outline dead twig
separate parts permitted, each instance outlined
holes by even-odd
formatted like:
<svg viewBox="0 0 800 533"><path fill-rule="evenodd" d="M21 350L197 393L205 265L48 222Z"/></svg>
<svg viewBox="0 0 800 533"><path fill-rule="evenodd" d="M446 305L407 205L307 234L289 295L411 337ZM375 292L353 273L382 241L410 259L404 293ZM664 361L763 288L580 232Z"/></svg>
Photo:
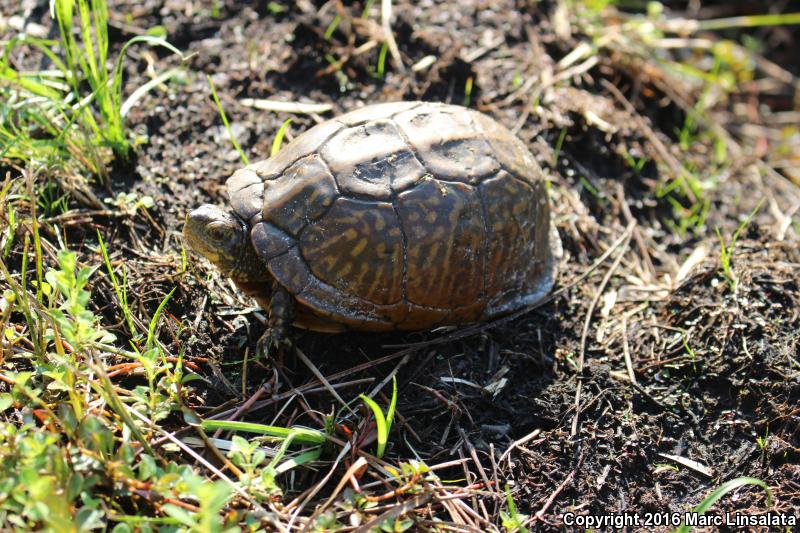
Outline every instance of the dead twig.
<svg viewBox="0 0 800 533"><path fill-rule="evenodd" d="M636 222L631 222L628 226L623 234L623 242L621 250L603 278L592 301L587 311L581 335L577 372L578 376L574 405L576 410L572 423L570 436L574 438L577 434L578 430L578 424L581 410L580 405L583 380L582 379L582 374L584 366L587 336L593 313L603 293L608 282L615 272L622 260L627 250L633 231L636 226Z"/></svg>
<svg viewBox="0 0 800 533"><path fill-rule="evenodd" d="M524 526L532 525L535 521L542 520L544 515L565 487L571 483L575 476L578 470L582 465L583 459L583 455L581 452L577 465L566 477L553 492L549 497L545 503L535 515L527 519Z"/></svg>
<svg viewBox="0 0 800 533"><path fill-rule="evenodd" d="M335 389L309 358L297 347L295 347L295 352L298 357L311 371L336 400L340 402L354 417L357 416L347 402L345 402Z"/></svg>
<svg viewBox="0 0 800 533"><path fill-rule="evenodd" d="M423 493L401 504L399 504L368 522L357 528L354 533L368 533L372 531L385 521L395 519L428 503L431 498L431 494L427 493Z"/></svg>
<svg viewBox="0 0 800 533"><path fill-rule="evenodd" d="M636 376L635 376L632 362L628 340L627 323L627 316L623 313L622 322L622 334L623 352L628 376L632 384L637 384Z"/></svg>

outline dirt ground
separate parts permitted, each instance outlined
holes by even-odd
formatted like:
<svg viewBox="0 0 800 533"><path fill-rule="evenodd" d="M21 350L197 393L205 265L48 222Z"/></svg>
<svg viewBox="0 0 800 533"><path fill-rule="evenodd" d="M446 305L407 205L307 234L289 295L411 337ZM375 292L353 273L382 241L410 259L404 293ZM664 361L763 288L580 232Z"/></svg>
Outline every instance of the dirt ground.
<svg viewBox="0 0 800 533"><path fill-rule="evenodd" d="M235 407L267 384L267 393L241 418L262 423L321 427L324 415L341 408L327 390L294 396L291 402L270 399L317 380L307 365L290 352L277 361L253 358L256 343L265 330L265 315L204 261L188 252L188 272L181 273L181 228L186 212L203 203L225 204L225 179L241 165L210 95L207 74L212 79L238 141L251 161L266 158L278 128L291 117L290 136L297 136L317 122L368 103L416 99L465 104L485 112L513 130L528 145L548 175L553 215L565 248L554 299L528 313L490 327L393 335L292 333L296 345L348 400L371 389L396 370L399 385L398 416L385 459L393 464L418 458L431 466L464 459L436 472L442 478L483 486L463 502L474 512L461 522L483 531L499 525L507 485L520 513L531 516L529 529L563 531L566 511L587 514L684 512L723 482L743 475L762 479L772 488L776 512L799 514L800 504L800 273L798 174L764 165L778 141L763 132L775 113L797 111L797 85L785 84L769 92L739 90L708 112L712 123L697 130L722 128L729 139L723 161L714 161L715 144L699 132L683 147L681 133L697 95L673 85L647 62L610 50L594 64L577 61L578 69L532 93L525 81L565 72L558 66L582 39L558 27L558 3L513 1L393 2L393 33L405 67L402 72L388 53L383 77L376 70L381 45L358 49L381 32L378 1L366 20L360 2L221 2L219 17L211 17L208 5L162 0L115 3L111 40L117 44L154 25L164 25L170 42L189 54L181 77L147 96L128 116L128 126L143 139L131 162L115 164L110 187L93 189L100 199L126 191L153 198L155 206L132 217L95 217L67 227L69 243L91 243L98 228L115 261L127 264L132 306L148 317L173 287L160 340L200 368L190 401L199 414L210 416ZM796 28L750 30L770 48L768 58L795 81L799 75ZM128 63L126 87L137 87L151 78L150 64L162 69L181 62L165 52L135 48ZM713 510L764 513L768 507L763 490L748 486L721 500ZM244 98L330 104L330 112L303 114L263 111L242 104ZM702 200L676 189L663 193L677 161L690 161L702 185ZM314 485L329 471L325 462L316 468L282 478L286 502ZM110 323L121 322L110 283L96 285L93 303ZM722 268L718 232L727 243L742 224L732 257L736 289ZM419 529L434 518L457 522L447 505L419 505ZM715 16L727 16L733 8L703 4ZM177 414L165 426L178 431L185 424ZM428 55L436 59L428 68L410 69ZM323 502L336 483L330 483L313 501ZM337 15L341 20L328 39L324 33ZM45 8L32 15L49 27ZM677 13L693 7L679 2L669 7ZM757 214L744 226L745 217L760 205ZM797 152L786 157L797 168Z"/></svg>

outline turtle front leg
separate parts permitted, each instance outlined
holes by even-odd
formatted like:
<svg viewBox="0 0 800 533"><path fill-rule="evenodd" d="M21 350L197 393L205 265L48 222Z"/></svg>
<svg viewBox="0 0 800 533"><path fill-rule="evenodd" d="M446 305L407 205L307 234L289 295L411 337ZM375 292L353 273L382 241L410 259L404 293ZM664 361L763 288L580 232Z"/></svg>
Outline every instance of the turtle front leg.
<svg viewBox="0 0 800 533"><path fill-rule="evenodd" d="M288 338L288 329L294 318L294 299L284 287L277 284L272 296L268 311L269 314L268 319L269 329L275 341L281 343L286 342Z"/></svg>
<svg viewBox="0 0 800 533"><path fill-rule="evenodd" d="M279 348L292 346L288 336L288 330L294 318L294 299L286 289L280 285L276 283L268 307L268 328L259 340L257 345L258 353L266 355L268 352L268 347L272 342Z"/></svg>

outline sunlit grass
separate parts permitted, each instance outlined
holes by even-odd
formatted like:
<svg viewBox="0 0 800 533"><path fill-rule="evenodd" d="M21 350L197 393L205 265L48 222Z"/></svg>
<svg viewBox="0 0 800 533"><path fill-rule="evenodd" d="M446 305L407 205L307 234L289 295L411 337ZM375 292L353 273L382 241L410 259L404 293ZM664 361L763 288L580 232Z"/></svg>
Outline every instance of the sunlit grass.
<svg viewBox="0 0 800 533"><path fill-rule="evenodd" d="M22 34L14 37L6 43L0 58L0 158L26 164L32 162L51 168L105 177L107 165L112 156L127 158L132 143L125 128L125 119L132 106L149 90L176 74L177 70L167 71L133 92L128 98L123 98L123 67L128 48L135 44L163 47L180 56L181 52L163 38L160 30L151 35L136 36L123 45L113 65L109 68L108 8L105 1L73 0L54 0L51 4L53 16L61 33L57 40L35 38ZM19 72L12 64L11 57L20 46L39 54L48 65L46 69Z"/></svg>
<svg viewBox="0 0 800 533"><path fill-rule="evenodd" d="M282 146L284 138L293 119L289 118L283 123L276 134L272 144L270 152L270 156L273 157L278 154Z"/></svg>
<svg viewBox="0 0 800 533"><path fill-rule="evenodd" d="M589 0L568 4L575 28L586 37L573 51L576 62L592 55L609 53L638 72L649 72L648 76L685 115L684 123L673 132L682 151L675 161L655 160L661 176L655 195L673 206L674 219L667 222L682 238L689 231L704 232L712 193L718 187L719 177L727 173L736 153L731 145L733 137L712 116L714 110L727 103L743 84L757 78L757 59L751 38L741 37L741 43L726 37L708 33L722 30L799 24L800 13L768 14L699 20L674 17L660 2L648 2L637 5L611 0Z"/></svg>
<svg viewBox="0 0 800 533"><path fill-rule="evenodd" d="M239 155L240 159L245 166L249 164L248 158L236 140L228 119L217 93L210 74L207 79L211 92L212 97L216 106L221 119L228 133L232 145Z"/></svg>

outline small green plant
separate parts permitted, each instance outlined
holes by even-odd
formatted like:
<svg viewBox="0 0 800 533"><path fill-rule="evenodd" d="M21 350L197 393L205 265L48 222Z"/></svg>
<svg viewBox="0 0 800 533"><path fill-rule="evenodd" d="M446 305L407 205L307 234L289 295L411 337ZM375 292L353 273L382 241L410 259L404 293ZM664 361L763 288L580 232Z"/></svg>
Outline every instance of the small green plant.
<svg viewBox="0 0 800 533"><path fill-rule="evenodd" d="M43 184L38 196L38 207L41 213L46 216L55 216L62 215L69 210L69 194L64 192L55 181L50 181Z"/></svg>
<svg viewBox="0 0 800 533"><path fill-rule="evenodd" d="M581 175L579 178L579 181L583 188L595 198L596 200L601 201L604 199L605 195L592 184L585 176Z"/></svg>
<svg viewBox="0 0 800 533"><path fill-rule="evenodd" d="M639 175L649 160L646 156L642 156L637 158L628 152L624 152L623 156L627 165L632 169L635 174Z"/></svg>
<svg viewBox="0 0 800 533"><path fill-rule="evenodd" d="M114 206L124 213L129 216L133 216L141 209L149 209L155 206L153 198L148 195L140 195L132 191L130 192L119 192L114 199L106 198L104 202Z"/></svg>
<svg viewBox="0 0 800 533"><path fill-rule="evenodd" d="M757 436L756 439L757 444L761 452L761 459L762 463L766 463L767 457L767 444L769 441L769 427L767 426L765 430L764 435Z"/></svg>
<svg viewBox="0 0 800 533"><path fill-rule="evenodd" d="M507 511L499 511L504 529L508 532L528 533L528 529L523 526L529 517L518 512L509 487L507 484L505 490L507 507Z"/></svg>
<svg viewBox="0 0 800 533"><path fill-rule="evenodd" d="M149 417L154 421L160 421L167 417L174 408L178 408L179 403L176 391L182 379L182 369L179 358L173 373L172 364L166 360L160 346L156 341L155 332L159 317L175 290L175 288L163 298L150 322L145 347L141 350L133 343L134 353L133 357L140 365L143 370L148 383L147 387L143 386L138 386L133 389L133 396L139 400L141 405L145 406ZM164 379L159 379L162 375Z"/></svg>
<svg viewBox="0 0 800 533"><path fill-rule="evenodd" d="M102 466L85 455L79 463L74 462L79 456L71 457L65 448L59 446L62 435L37 428L30 424L19 427L3 422L0 426L0 492L6 496L0 500L0 509L4 523L18 530L37 530L44 526L53 531L62 531L65 524L72 524L75 530L87 531L103 526L100 502L91 496L102 470Z"/></svg>
<svg viewBox="0 0 800 533"><path fill-rule="evenodd" d="M106 246L99 231L97 235L100 249L110 278L130 334L135 337L137 331L130 308L128 300L127 285L127 270L123 264L122 271L122 279L121 284L118 280L110 261Z"/></svg>
<svg viewBox="0 0 800 533"><path fill-rule="evenodd" d="M70 344L76 352L80 352L97 343L110 343L115 340L115 336L104 328L98 326L99 319L88 307L90 293L86 288L92 271L90 267L77 267L76 253L67 250L63 250L58 253L58 260L59 268L49 270L45 276L48 283L45 293L53 296L57 293L63 297L63 302L56 308L51 308L50 313L58 327L60 333ZM55 288L56 293L52 292L49 287Z"/></svg>
<svg viewBox="0 0 800 533"><path fill-rule="evenodd" d="M328 53L324 54L324 59L330 64L329 69L331 69L339 85L339 90L343 93L349 90L353 87L353 84L343 70L344 61L339 59Z"/></svg>
<svg viewBox="0 0 800 533"><path fill-rule="evenodd" d="M415 524L414 520L407 518L398 518L390 517L380 523L379 527L381 532L392 533L401 533L410 529Z"/></svg>
<svg viewBox="0 0 800 533"><path fill-rule="evenodd" d="M275 468L277 461L281 459L286 450L283 446L280 451L270 463L264 467L261 466L267 456L264 450L259 449L259 441L255 439L249 441L235 434L232 438L232 446L229 452L228 456L234 464L242 470L239 480L243 487L258 494L261 500L282 495L282 491L276 481L277 472ZM292 439L291 434L284 442L288 446Z"/></svg>
<svg viewBox="0 0 800 533"><path fill-rule="evenodd" d="M182 478L185 494L191 495L197 500L199 507L197 511L193 513L184 508L171 503L165 504L162 508L164 513L193 533L218 532L226 531L228 532L239 531L239 529L232 526L226 527L221 512L232 495L232 487L221 481L211 482L199 476L187 474Z"/></svg>
<svg viewBox="0 0 800 533"><path fill-rule="evenodd" d="M392 395L388 409L385 415L378 404L370 398L362 394L358 396L371 410L375 419L377 435L377 446L376 455L379 459L383 457L391 428L394 416L397 398L397 389L396 378L393 376L393 386Z"/></svg>
<svg viewBox="0 0 800 533"><path fill-rule="evenodd" d="M273 15L278 15L287 11L287 8L278 2L274 1L267 2L267 10Z"/></svg>
<svg viewBox="0 0 800 533"><path fill-rule="evenodd" d="M733 272L732 265L733 256L736 244L741 233L749 224L752 219L762 207L766 199L762 199L757 206L753 209L739 226L731 238L730 242L726 243L718 228L716 228L716 233L720 243L720 262L722 270L731 290L735 293L738 285L738 276Z"/></svg>
<svg viewBox="0 0 800 533"><path fill-rule="evenodd" d="M684 349L689 356L691 360L694 369L696 372L697 368L696 369L697 356L695 350L690 346L687 331L683 329L680 330L681 338Z"/></svg>
<svg viewBox="0 0 800 533"><path fill-rule="evenodd" d="M698 234L703 229L712 203L708 197L696 197L692 200L684 191L678 190L675 195L669 194L679 186L680 180L675 180L670 184L657 190L656 195L659 198L666 198L666 201L673 207L673 215L676 220L668 218L664 222L683 239L690 230ZM684 203L689 203L688 207L684 206Z"/></svg>

